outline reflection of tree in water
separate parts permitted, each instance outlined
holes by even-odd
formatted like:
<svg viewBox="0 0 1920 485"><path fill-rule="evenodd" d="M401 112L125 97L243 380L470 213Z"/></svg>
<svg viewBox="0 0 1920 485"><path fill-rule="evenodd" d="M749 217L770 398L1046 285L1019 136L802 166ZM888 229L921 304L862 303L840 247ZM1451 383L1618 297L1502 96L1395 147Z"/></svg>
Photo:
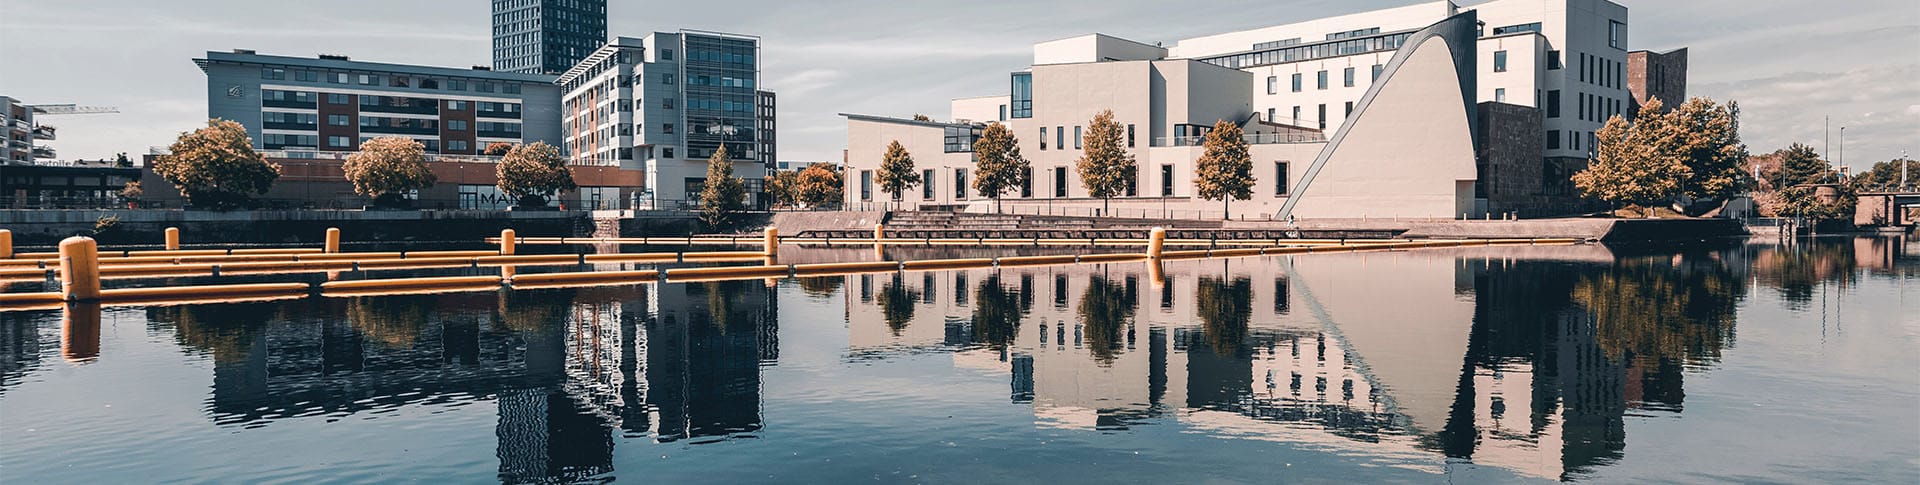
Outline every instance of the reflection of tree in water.
<svg viewBox="0 0 1920 485"><path fill-rule="evenodd" d="M845 276L822 276L818 277L797 277L797 284L804 294L816 298L822 299L830 297L841 288L845 280Z"/></svg>
<svg viewBox="0 0 1920 485"><path fill-rule="evenodd" d="M1024 315L1021 300L1022 295L1003 286L998 274L994 274L982 281L976 293L974 312L971 320L974 342L986 345L995 350L1003 349L1012 343L1017 335L1020 321Z"/></svg>
<svg viewBox="0 0 1920 485"><path fill-rule="evenodd" d="M185 305L147 308L147 320L154 323L174 326L176 340L182 345L209 352L217 362L234 362L246 359L260 332L264 332L270 322L280 318L285 305L271 302Z"/></svg>
<svg viewBox="0 0 1920 485"><path fill-rule="evenodd" d="M535 290L531 291L513 290L502 291L499 302L498 316L506 328L522 332L532 332L539 331L551 325L560 325L569 320L571 307L574 300L574 291L569 289Z"/></svg>
<svg viewBox="0 0 1920 485"><path fill-rule="evenodd" d="M902 276L896 273L891 281L883 286L878 304L883 314L884 319L887 325L893 332L896 337L906 328L914 316L915 308L915 302L920 299L921 292L906 287Z"/></svg>
<svg viewBox="0 0 1920 485"><path fill-rule="evenodd" d="M349 300L347 307L347 315L351 324L366 336L381 342L390 348L410 348L420 336L423 326L435 310L435 297L431 295L398 295L390 296L356 297Z"/></svg>
<svg viewBox="0 0 1920 485"><path fill-rule="evenodd" d="M1845 284L1851 284L1856 276L1856 263L1851 241L1829 241L1816 239L1798 245L1761 251L1756 257L1753 267L1758 282L1777 288L1790 310L1802 311L1807 309L1820 283L1824 281L1833 281Z"/></svg>
<svg viewBox="0 0 1920 485"><path fill-rule="evenodd" d="M1240 351L1245 340L1251 316L1251 303L1252 297L1251 280L1245 277L1235 278L1231 281L1204 276L1199 278L1196 294L1198 317L1202 320L1204 334L1213 350L1221 356L1231 356Z"/></svg>
<svg viewBox="0 0 1920 485"><path fill-rule="evenodd" d="M1646 359L1704 364L1718 362L1723 348L1733 340L1736 307L1746 293L1743 284L1723 263L1696 256L1684 256L1678 259L1662 257L1620 260L1603 272L1583 275L1571 291L1571 299L1592 315L1595 323L1596 341L1609 359L1620 362L1636 359Z"/></svg>
<svg viewBox="0 0 1920 485"><path fill-rule="evenodd" d="M1077 308L1077 314L1085 327L1087 345L1093 356L1103 365L1110 364L1122 349L1122 328L1132 321L1136 307L1136 298L1121 285L1112 282L1104 276L1091 276L1087 289Z"/></svg>

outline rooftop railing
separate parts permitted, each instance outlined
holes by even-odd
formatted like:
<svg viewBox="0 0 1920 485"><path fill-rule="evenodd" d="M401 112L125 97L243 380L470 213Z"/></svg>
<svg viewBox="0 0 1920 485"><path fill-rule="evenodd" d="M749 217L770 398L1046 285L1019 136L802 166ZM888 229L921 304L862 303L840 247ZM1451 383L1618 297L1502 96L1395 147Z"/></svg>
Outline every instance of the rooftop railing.
<svg viewBox="0 0 1920 485"><path fill-rule="evenodd" d="M1324 134L1316 132L1287 132L1283 133L1249 133L1242 136L1248 145L1273 144L1322 143L1327 142ZM1155 138L1151 146L1156 147L1174 147L1203 146L1205 139L1205 135L1199 136L1169 137Z"/></svg>

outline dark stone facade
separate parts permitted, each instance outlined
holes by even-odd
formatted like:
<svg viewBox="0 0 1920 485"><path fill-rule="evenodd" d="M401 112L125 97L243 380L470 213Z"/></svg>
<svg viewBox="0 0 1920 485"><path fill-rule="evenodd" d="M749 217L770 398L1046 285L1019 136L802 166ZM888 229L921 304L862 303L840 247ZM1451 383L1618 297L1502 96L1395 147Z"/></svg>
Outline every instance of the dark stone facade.
<svg viewBox="0 0 1920 485"><path fill-rule="evenodd" d="M1649 51L1633 51L1628 54L1627 73L1627 82L1631 97L1631 104L1628 113L1630 119L1650 99L1659 99L1670 109L1686 100L1686 88L1688 53L1687 48L1681 48L1663 53L1657 53Z"/></svg>

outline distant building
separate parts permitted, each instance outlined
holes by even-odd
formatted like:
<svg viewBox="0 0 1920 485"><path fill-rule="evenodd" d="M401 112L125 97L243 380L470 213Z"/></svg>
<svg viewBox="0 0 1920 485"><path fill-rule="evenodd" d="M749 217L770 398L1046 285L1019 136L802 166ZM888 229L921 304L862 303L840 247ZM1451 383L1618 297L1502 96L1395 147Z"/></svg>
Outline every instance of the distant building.
<svg viewBox="0 0 1920 485"><path fill-rule="evenodd" d="M497 71L536 74L557 74L567 71L607 41L607 0L492 0L493 69Z"/></svg>
<svg viewBox="0 0 1920 485"><path fill-rule="evenodd" d="M38 146L37 141L55 140L56 128L37 124L35 117L35 109L15 98L0 95L0 163L13 164L23 164L32 163L37 159L47 159L56 156L51 147Z"/></svg>
<svg viewBox="0 0 1920 485"><path fill-rule="evenodd" d="M490 143L560 143L558 94L551 75L494 72L484 67L465 69L355 61L345 56L325 55L315 58L261 55L247 49L230 52L208 52L205 58L195 60L207 77L208 117L236 121L246 128L260 150L357 151L361 142L379 136L407 136L421 142L430 154L477 155Z"/></svg>
<svg viewBox="0 0 1920 485"><path fill-rule="evenodd" d="M1651 99L1660 99L1669 110L1686 101L1686 87L1688 51L1685 47L1665 52L1635 51L1628 53L1627 82L1631 96L1629 117L1638 113L1641 106Z"/></svg>
<svg viewBox="0 0 1920 485"><path fill-rule="evenodd" d="M776 131L776 94L771 91L762 90L756 92L757 106L757 114L759 121L759 155L769 173L776 171L777 155L775 135Z"/></svg>
<svg viewBox="0 0 1920 485"><path fill-rule="evenodd" d="M751 36L683 30L675 32L655 32L643 38L620 37L596 51L559 77L564 114L562 124L568 155L576 165L616 166L646 172L646 188L639 198L643 207L670 209L689 207L704 184L708 160L723 144L735 164L734 173L746 181L751 205L758 206L766 167L760 152L763 135L759 115L759 39Z"/></svg>

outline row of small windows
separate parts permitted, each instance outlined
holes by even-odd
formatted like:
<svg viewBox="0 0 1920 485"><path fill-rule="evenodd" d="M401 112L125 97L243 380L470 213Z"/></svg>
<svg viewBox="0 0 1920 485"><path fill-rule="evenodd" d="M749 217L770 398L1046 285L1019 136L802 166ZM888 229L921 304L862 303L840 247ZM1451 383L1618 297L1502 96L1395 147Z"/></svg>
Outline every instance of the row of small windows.
<svg viewBox="0 0 1920 485"><path fill-rule="evenodd" d="M1587 132L1567 130L1564 137L1566 149L1577 151L1582 150L1596 150L1597 139L1593 132ZM1548 130L1546 133L1545 148L1549 150L1558 150L1563 148L1561 130Z"/></svg>
<svg viewBox="0 0 1920 485"><path fill-rule="evenodd" d="M1345 67L1342 72L1342 87L1355 87L1357 83L1356 67ZM1304 88L1304 73L1292 73L1291 78L1291 92L1302 92ZM1321 70L1316 73L1316 85L1319 90L1329 89L1329 71ZM1267 81L1267 94L1279 94L1278 76L1268 76ZM1385 67L1380 64L1373 64L1370 70L1370 82L1377 82Z"/></svg>
<svg viewBox="0 0 1920 485"><path fill-rule="evenodd" d="M1274 161L1273 166L1274 196L1287 196L1290 177L1289 169L1290 163L1286 161ZM953 168L950 185L955 199L966 199L971 195L967 168ZM921 174L921 199L930 201L938 199L938 169L922 169ZM1066 167L1052 167L1053 197L1060 198L1068 197L1071 176ZM1175 197L1175 165L1163 164L1160 171L1160 197ZM860 175L860 200L873 201L874 170L861 170ZM1034 196L1033 185L1037 180L1031 167L1026 169L1024 181L1018 189L1018 198L1030 198ZM1137 197L1138 193L1136 181L1130 178L1125 190L1125 197Z"/></svg>
<svg viewBox="0 0 1920 485"><path fill-rule="evenodd" d="M1624 64L1619 62L1597 56L1581 53L1579 58L1580 62L1579 77L1581 82L1610 88L1619 89L1624 85Z"/></svg>
<svg viewBox="0 0 1920 485"><path fill-rule="evenodd" d="M1203 59L1204 62L1231 68L1241 68L1335 57L1375 52L1396 50L1411 36L1409 32L1346 40L1294 47L1275 48L1268 50Z"/></svg>
<svg viewBox="0 0 1920 485"><path fill-rule="evenodd" d="M726 87L737 88L746 88L751 89L755 87L755 83L754 79L748 78L737 78L733 77L689 74L687 78L687 85Z"/></svg>
<svg viewBox="0 0 1920 485"><path fill-rule="evenodd" d="M338 114L329 114L326 119L329 126L344 127L354 125L357 117L357 126L366 132L417 134L436 134L441 126L439 120L414 118L400 118ZM313 129L317 126L318 115L311 113L262 112L263 127L267 129ZM486 132L485 136L506 135L517 137L521 130L521 124L512 122L478 122L479 131ZM446 131L467 131L471 123L465 120L447 120L445 125Z"/></svg>
<svg viewBox="0 0 1920 485"><path fill-rule="evenodd" d="M521 94L522 84L487 81L470 81L457 79L445 80L428 77L416 77L399 75L361 74L341 72L326 72L303 70L289 71L283 68L269 68L261 69L261 79L266 80L287 80L290 75L293 80L301 82L321 82L323 78L329 84L355 84L359 85L425 89L441 89L444 83L445 90L490 93L497 91L506 94Z"/></svg>
<svg viewBox="0 0 1920 485"><path fill-rule="evenodd" d="M1066 143L1066 126L1055 126L1054 131L1054 149L1065 149ZM1073 126L1073 149L1083 149L1083 126ZM1136 134L1135 125L1127 124L1125 138L1127 147L1132 148L1136 146ZM1045 151L1049 149L1048 140L1048 128L1043 126L1039 128L1039 151ZM1180 125L1175 128L1183 127L1188 125Z"/></svg>

